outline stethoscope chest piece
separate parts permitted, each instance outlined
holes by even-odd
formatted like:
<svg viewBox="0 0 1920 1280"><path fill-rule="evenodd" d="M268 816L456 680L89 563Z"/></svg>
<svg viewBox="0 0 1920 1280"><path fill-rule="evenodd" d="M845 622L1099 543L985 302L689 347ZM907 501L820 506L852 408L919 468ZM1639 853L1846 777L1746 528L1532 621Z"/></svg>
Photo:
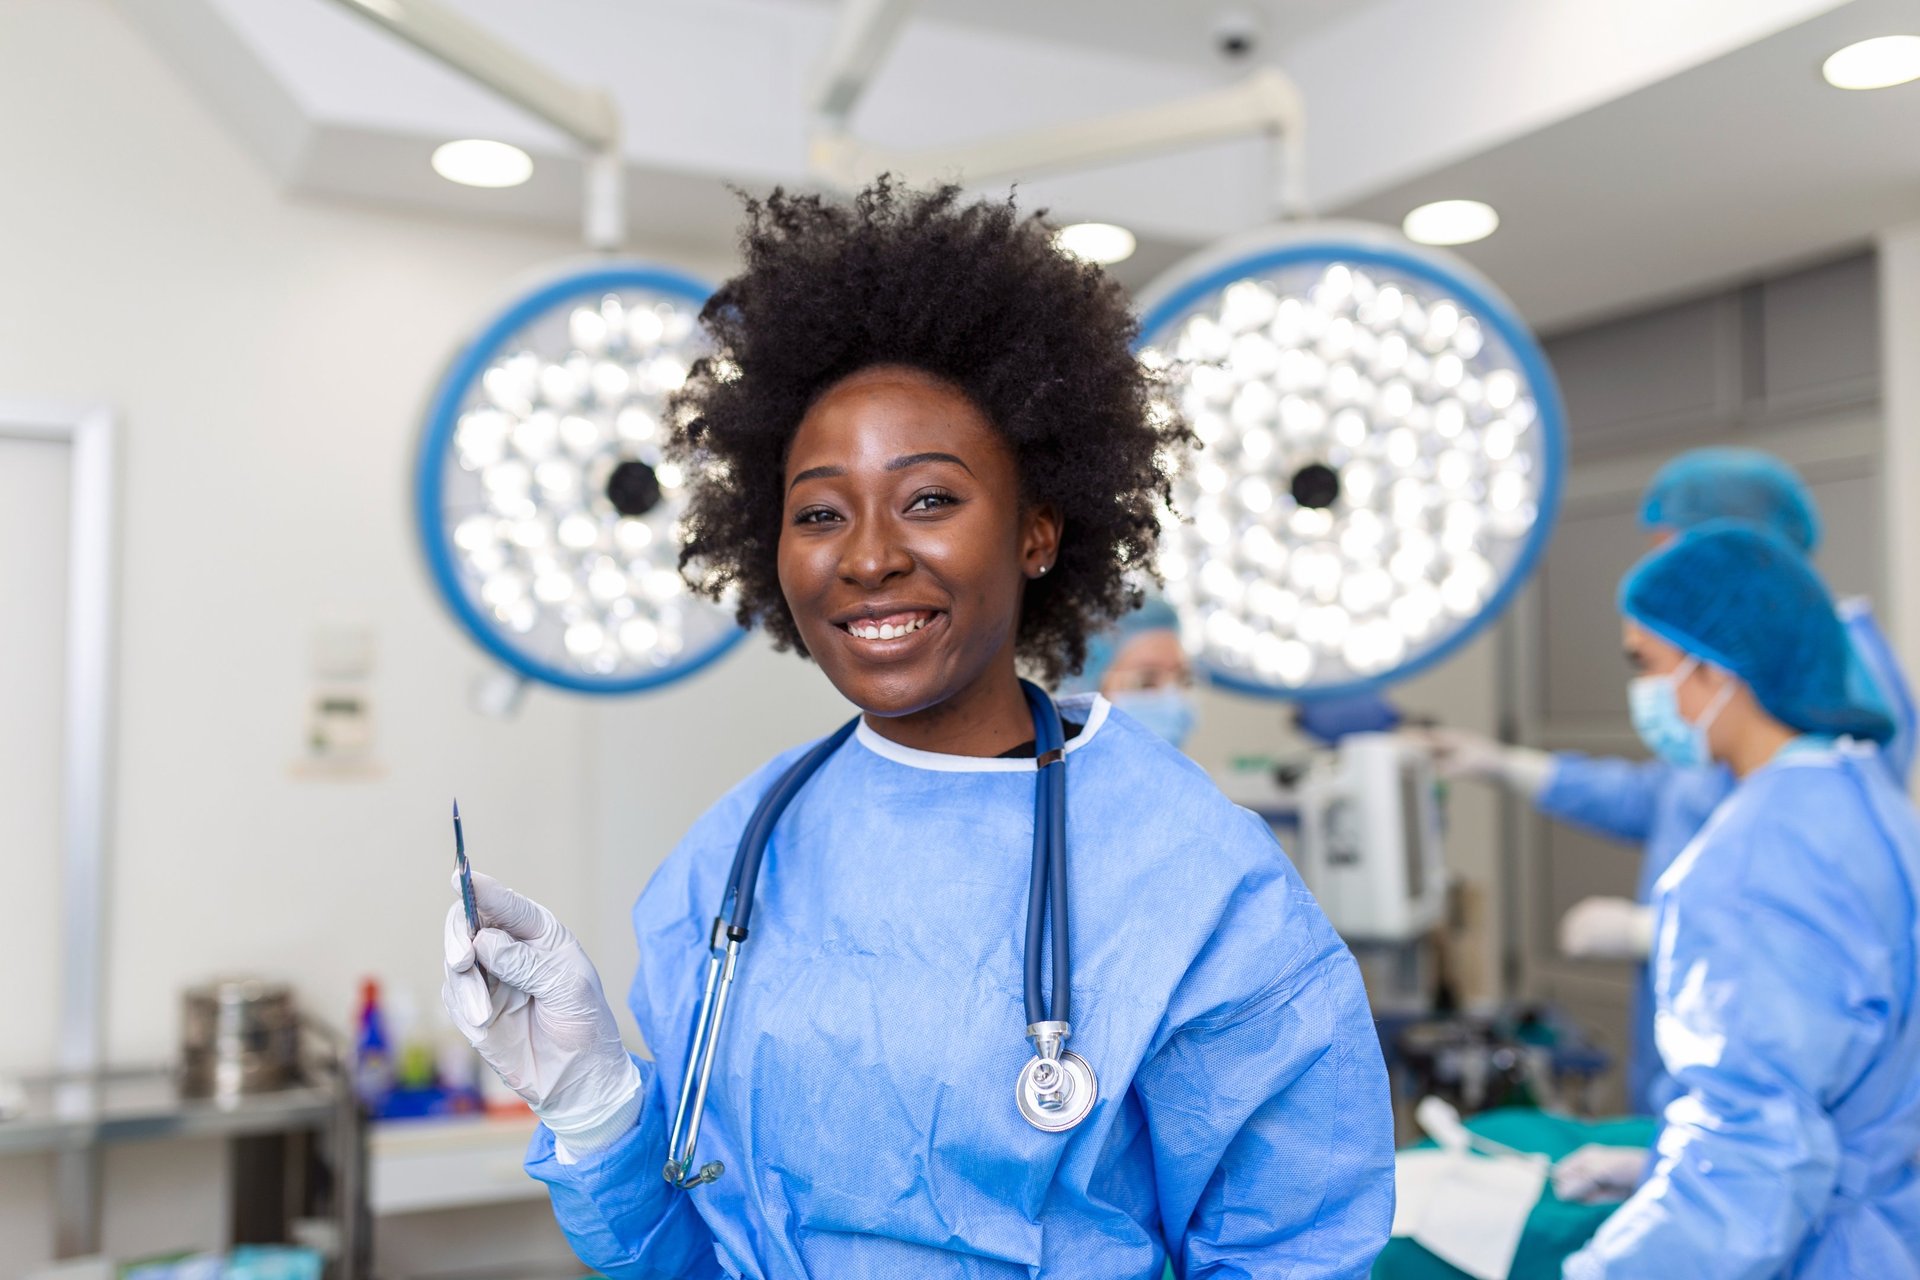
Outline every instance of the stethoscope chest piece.
<svg viewBox="0 0 1920 1280"><path fill-rule="evenodd" d="M1031 1025L1028 1033L1037 1053L1023 1066L1016 1084L1016 1100L1022 1116L1035 1128L1044 1132L1063 1132L1080 1124L1090 1113L1097 1098L1098 1084L1093 1068L1079 1055L1062 1047L1070 1029L1064 1022L1044 1022Z"/></svg>

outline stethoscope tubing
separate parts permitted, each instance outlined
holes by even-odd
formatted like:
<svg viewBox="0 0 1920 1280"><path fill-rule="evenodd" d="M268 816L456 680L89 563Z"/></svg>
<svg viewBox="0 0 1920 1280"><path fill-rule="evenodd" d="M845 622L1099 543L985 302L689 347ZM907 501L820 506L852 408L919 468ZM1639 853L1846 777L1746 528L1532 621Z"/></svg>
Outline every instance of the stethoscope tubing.
<svg viewBox="0 0 1920 1280"><path fill-rule="evenodd" d="M1070 1021L1070 975L1068 955L1068 905L1065 857L1065 772L1064 731L1052 699L1030 683L1021 682L1032 714L1036 730L1035 749L1040 776L1036 781L1033 855L1023 965L1025 1014L1029 1025L1050 1021L1041 968L1049 906L1053 919L1053 1007L1051 1020Z"/></svg>

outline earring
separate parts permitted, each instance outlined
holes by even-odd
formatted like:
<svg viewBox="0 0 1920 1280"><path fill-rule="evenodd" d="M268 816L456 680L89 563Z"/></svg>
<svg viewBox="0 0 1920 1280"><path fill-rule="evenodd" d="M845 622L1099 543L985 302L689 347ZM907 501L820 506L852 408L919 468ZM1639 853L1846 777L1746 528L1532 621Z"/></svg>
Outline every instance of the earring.
<svg viewBox="0 0 1920 1280"><path fill-rule="evenodd" d="M1037 568L1036 577L1043 577L1049 572L1051 565L1047 564L1043 564Z"/></svg>

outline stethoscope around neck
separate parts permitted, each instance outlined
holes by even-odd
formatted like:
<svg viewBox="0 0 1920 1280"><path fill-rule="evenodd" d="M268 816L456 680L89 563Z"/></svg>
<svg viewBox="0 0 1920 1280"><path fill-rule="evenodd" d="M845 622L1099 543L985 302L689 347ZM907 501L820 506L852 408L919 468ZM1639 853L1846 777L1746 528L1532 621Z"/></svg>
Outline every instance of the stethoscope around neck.
<svg viewBox="0 0 1920 1280"><path fill-rule="evenodd" d="M1087 1117L1097 1097L1098 1081L1088 1062L1064 1046L1070 1034L1071 993L1065 827L1066 810L1064 729L1052 699L1035 685L1021 681L1035 727L1036 770L1034 840L1024 954L1024 1000L1028 1039L1035 1049L1015 1083L1015 1106L1032 1126L1047 1133L1070 1130ZM851 737L860 722L857 716L801 756L760 799L737 845L721 910L712 925L703 995L688 1049L663 1177L678 1187L691 1188L717 1179L725 1168L713 1160L695 1169L694 1156L729 999L750 920L759 871L768 839L781 816L819 767ZM1051 906L1053 999L1049 1008L1041 969Z"/></svg>

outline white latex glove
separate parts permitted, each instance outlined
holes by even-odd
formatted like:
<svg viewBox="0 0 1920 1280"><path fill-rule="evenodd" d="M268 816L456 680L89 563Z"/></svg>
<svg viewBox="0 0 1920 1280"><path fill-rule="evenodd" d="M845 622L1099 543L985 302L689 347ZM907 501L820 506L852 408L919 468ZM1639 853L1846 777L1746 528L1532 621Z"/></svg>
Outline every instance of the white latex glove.
<svg viewBox="0 0 1920 1280"><path fill-rule="evenodd" d="M1552 755L1536 749L1506 744L1481 734L1450 727L1437 726L1402 730L1403 736L1431 754L1438 771L1446 778L1470 778L1504 785L1530 799L1543 789L1553 768Z"/></svg>
<svg viewBox="0 0 1920 1280"><path fill-rule="evenodd" d="M1555 1193L1560 1199L1584 1203L1595 1203L1626 1200L1638 1186L1648 1161L1648 1151L1644 1148L1588 1144L1577 1149L1555 1163L1552 1169L1552 1181Z"/></svg>
<svg viewBox="0 0 1920 1280"><path fill-rule="evenodd" d="M1563 915L1559 930L1560 948L1567 956L1594 959L1646 959L1650 954L1653 936L1653 908L1624 898L1595 896L1580 900Z"/></svg>
<svg viewBox="0 0 1920 1280"><path fill-rule="evenodd" d="M524 1099L570 1153L577 1154L610 1144L631 1126L639 1112L641 1077L623 1045L595 969L576 939L547 909L478 872L472 876L480 932L469 941L464 911L457 900L448 912L444 932L445 979L441 996L452 1021L501 1079Z"/></svg>

